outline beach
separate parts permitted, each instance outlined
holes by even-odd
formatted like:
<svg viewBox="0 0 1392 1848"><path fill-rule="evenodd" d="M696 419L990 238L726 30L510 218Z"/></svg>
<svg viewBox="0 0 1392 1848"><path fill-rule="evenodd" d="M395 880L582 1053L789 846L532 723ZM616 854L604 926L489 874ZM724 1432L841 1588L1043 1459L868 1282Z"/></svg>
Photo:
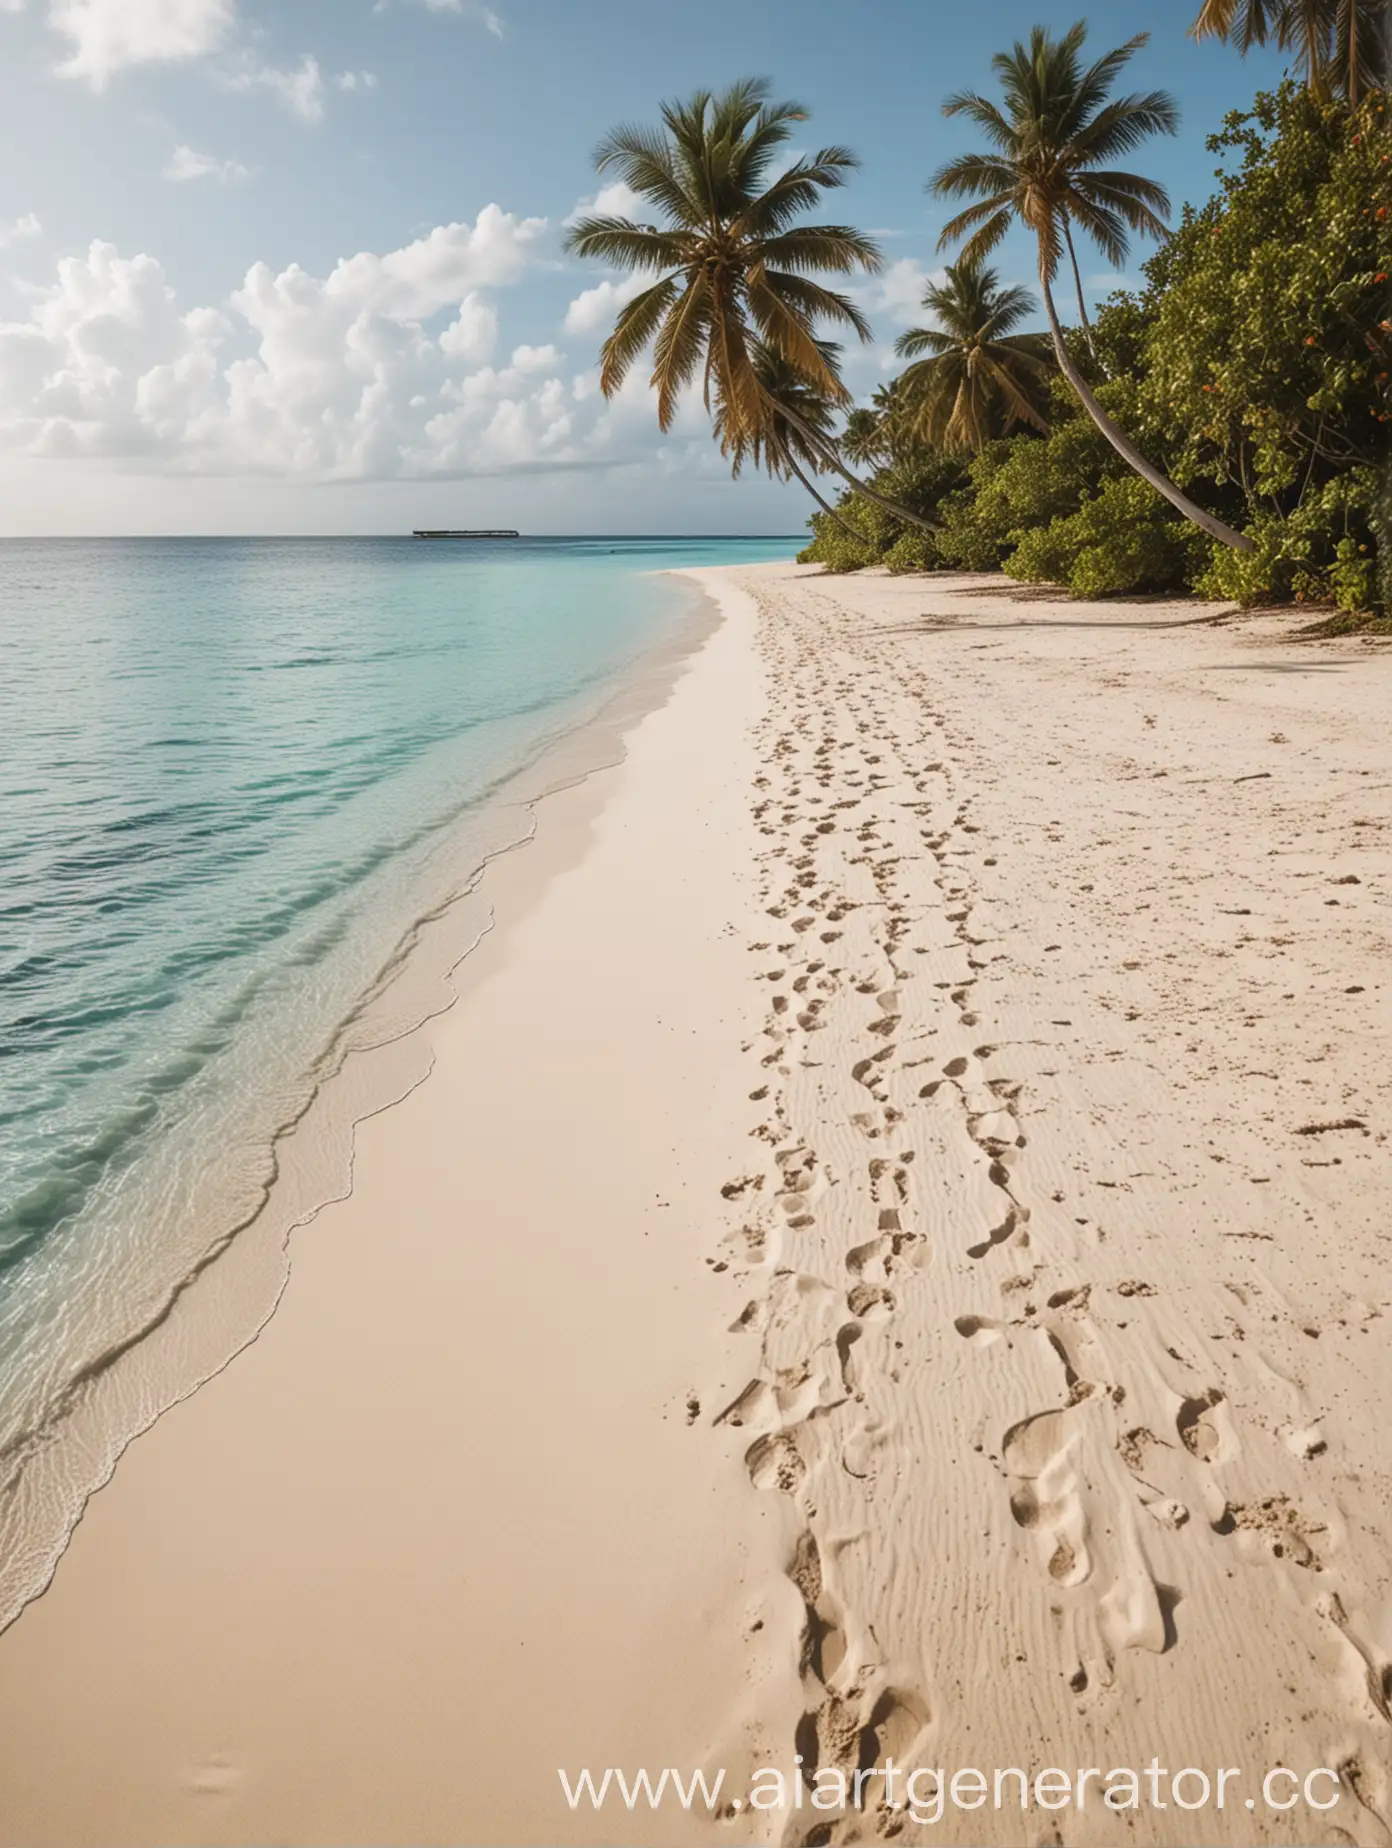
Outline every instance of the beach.
<svg viewBox="0 0 1392 1848"><path fill-rule="evenodd" d="M1378 1422L1390 1389L1386 1215L1392 650L1357 638L1291 641L1300 618L1155 599L1087 604L990 576L835 576L779 563L692 573L720 614L628 725L621 759L537 800L535 839L491 863L479 889L494 926L456 972L457 1001L414 1031L410 1082L355 1128L350 1182L293 1231L285 1293L253 1343L134 1442L88 1507L50 1586L0 1638L0 1842L59 1843L769 1841L1377 1843L1388 1833L1392 1484ZM1087 1804L959 1807L937 1822L890 1803L887 1761L913 1767L1233 1767L1226 1803ZM558 1776L586 1766L724 1771L722 1814L569 1805ZM862 1802L810 1807L815 1776L860 1771ZM787 1773L788 1807L761 1809L745 1795L761 1766Z"/></svg>

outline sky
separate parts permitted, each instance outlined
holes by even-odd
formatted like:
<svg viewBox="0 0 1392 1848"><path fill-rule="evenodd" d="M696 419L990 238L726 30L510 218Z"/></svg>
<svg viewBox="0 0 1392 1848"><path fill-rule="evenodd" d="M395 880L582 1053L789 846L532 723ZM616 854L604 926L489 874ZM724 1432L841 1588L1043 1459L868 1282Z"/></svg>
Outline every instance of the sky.
<svg viewBox="0 0 1392 1848"><path fill-rule="evenodd" d="M876 338L847 356L846 380L861 399L893 371L892 341L917 321L945 213L922 186L938 163L976 143L969 127L941 118L942 97L957 87L991 88L990 56L1041 21L1061 30L1080 7L1024 0L706 0L694 11L669 0L16 0L0 3L0 534L398 532L420 525L510 525L531 533L771 533L799 531L808 511L802 490L747 475L732 483L696 399L661 437L643 367L611 402L598 392L597 351L623 295L622 279L564 254L565 224L600 194L590 154L617 122L654 122L662 99L760 74L812 112L792 148L850 144L863 167L821 215L875 232L885 253L884 272L855 286ZM1248 57L1185 36L1196 1L1111 0L1093 10L1094 53L1149 29L1127 87L1171 89L1183 111L1180 137L1148 144L1130 163L1168 186L1176 204L1209 196L1215 163L1203 137L1283 68L1274 50ZM1095 252L1083 259L1094 300L1137 275L1143 247L1120 279ZM1031 281L1031 250L1017 237L998 257L1007 280ZM600 209L628 209L610 187Z"/></svg>

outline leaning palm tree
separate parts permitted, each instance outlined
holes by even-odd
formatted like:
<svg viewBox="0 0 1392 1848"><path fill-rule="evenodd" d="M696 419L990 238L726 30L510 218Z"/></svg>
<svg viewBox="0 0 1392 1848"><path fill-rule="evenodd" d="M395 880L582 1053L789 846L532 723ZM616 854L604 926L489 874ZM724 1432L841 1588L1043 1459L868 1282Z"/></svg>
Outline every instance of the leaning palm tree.
<svg viewBox="0 0 1392 1848"><path fill-rule="evenodd" d="M948 268L943 283L929 283L921 303L936 316L937 326L910 329L896 341L896 353L908 357L923 355L896 380L908 433L935 448L976 452L988 441L1025 426L1046 432L1048 384L1054 372L1045 335L1014 332L1020 322L1037 311L1036 299L1025 287L1001 287L996 270L966 260Z"/></svg>
<svg viewBox="0 0 1392 1848"><path fill-rule="evenodd" d="M1197 39L1212 37L1235 43L1243 54L1273 37L1280 48L1294 50L1297 66L1309 90L1321 101L1339 89L1355 107L1364 89L1386 81L1388 40L1386 0L1206 0L1190 32Z"/></svg>
<svg viewBox="0 0 1392 1848"><path fill-rule="evenodd" d="M843 453L858 467L876 467L888 459L890 449L883 417L879 409L860 405L848 412L840 441Z"/></svg>
<svg viewBox="0 0 1392 1848"><path fill-rule="evenodd" d="M823 496L812 477L827 467L825 447L832 442L836 408L830 400L784 359L765 346L756 347L753 362L758 380L776 409L752 434L739 431L726 416L723 404L714 412L713 429L723 454L730 458L734 477L738 477L746 460L778 479L796 478L819 507L837 526L858 542L863 538ZM799 424L815 431L819 440L814 445L788 417L789 408L796 413ZM834 366L837 354L831 343L821 343L828 363Z"/></svg>
<svg viewBox="0 0 1392 1848"><path fill-rule="evenodd" d="M943 105L946 116L965 116L983 130L994 151L963 156L941 167L930 184L937 195L975 198L943 230L939 248L966 236L961 261L978 263L1001 242L1013 222L1018 220L1036 236L1040 285L1058 363L1085 409L1114 449L1184 515L1216 539L1237 549L1250 550L1253 542L1195 504L1141 453L1105 412L1067 348L1051 288L1066 244L1071 245L1070 222L1086 232L1114 265L1126 261L1130 232L1163 237L1169 202L1164 189L1149 179L1105 165L1153 132L1176 133L1178 110L1165 91L1110 98L1114 79L1149 36L1141 33L1085 69L1080 61L1087 28L1082 21L1057 40L1042 26L992 62L1003 89L1004 107L972 91L957 93Z"/></svg>
<svg viewBox="0 0 1392 1848"><path fill-rule="evenodd" d="M851 227L800 222L825 192L840 187L858 162L845 148L828 147L778 168L779 152L808 113L795 103L770 103L767 82L747 79L716 97L707 92L662 107L663 131L626 125L605 138L594 156L599 172L615 174L659 215L661 223L639 223L622 216L585 216L569 232L568 249L657 279L624 307L601 353L601 389L607 397L617 393L638 357L651 346L659 426L670 428L682 391L700 377L708 410L720 417L726 441L742 450L767 437L770 418L779 413L854 491L918 526L933 524L879 494L847 470L831 439L806 422L793 404L774 401L754 362L761 347L776 356L833 404L846 405L850 398L818 324L847 328L863 341L870 339L869 325L854 301L816 278L877 272L883 260L873 240Z"/></svg>

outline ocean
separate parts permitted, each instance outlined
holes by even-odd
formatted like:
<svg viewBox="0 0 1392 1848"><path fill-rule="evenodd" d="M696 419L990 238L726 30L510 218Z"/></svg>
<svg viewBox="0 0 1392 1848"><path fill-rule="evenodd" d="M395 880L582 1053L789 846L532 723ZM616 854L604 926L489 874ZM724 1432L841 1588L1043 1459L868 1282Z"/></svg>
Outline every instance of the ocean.
<svg viewBox="0 0 1392 1848"><path fill-rule="evenodd" d="M297 1126L356 1055L389 1049L450 999L449 972L490 922L474 890L485 860L527 838L533 797L645 660L677 647L699 604L692 585L656 574L680 566L790 558L800 541L602 539L443 543L390 539L18 541L0 543L0 1453L0 1627L46 1583L81 1510L131 1437L235 1354L271 1311L285 1279L288 1230L332 1194L354 1116L383 1100L365 1093L340 1107L338 1155L299 1169L292 1205L269 1232L264 1208ZM189 1309L195 1286L209 1301L200 1325Z"/></svg>

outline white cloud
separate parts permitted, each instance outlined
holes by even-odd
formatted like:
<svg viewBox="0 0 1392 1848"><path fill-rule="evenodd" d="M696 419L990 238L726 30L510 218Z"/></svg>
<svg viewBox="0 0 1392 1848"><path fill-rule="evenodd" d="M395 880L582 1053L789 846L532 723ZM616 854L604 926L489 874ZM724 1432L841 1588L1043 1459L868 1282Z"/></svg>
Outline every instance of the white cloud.
<svg viewBox="0 0 1392 1848"><path fill-rule="evenodd" d="M605 184L596 194L579 199L563 221L567 227L588 216L634 217L637 208L643 204L642 196L621 181Z"/></svg>
<svg viewBox="0 0 1392 1848"><path fill-rule="evenodd" d="M573 372L555 345L517 345L504 363L493 361L499 323L492 295L541 261L544 220L524 219L490 205L472 223L443 226L394 252L355 254L318 278L296 264L279 271L255 264L224 307L182 310L159 262L147 255L125 259L112 244L95 243L85 257L60 261L53 284L34 296L28 319L0 326L0 448L38 456L107 458L173 474L258 474L306 481L374 479L610 465L655 442L651 403L640 380L611 406L596 392L591 371ZM687 440L707 441L699 408L688 419Z"/></svg>
<svg viewBox="0 0 1392 1848"><path fill-rule="evenodd" d="M646 275L636 275L617 280L605 280L581 293L570 302L564 318L565 333L580 336L591 335L612 325L619 311L643 289L652 285L654 278Z"/></svg>
<svg viewBox="0 0 1392 1848"><path fill-rule="evenodd" d="M562 364L562 355L554 345L549 343L543 346L519 345L513 349L510 364L517 373L526 374L552 370Z"/></svg>
<svg viewBox="0 0 1392 1848"><path fill-rule="evenodd" d="M36 239L42 237L42 225L36 214L29 212L8 223L0 223L0 249L17 243ZM5 0L0 0L0 6L5 5Z"/></svg>
<svg viewBox="0 0 1392 1848"><path fill-rule="evenodd" d="M503 286L517 280L531 262L548 222L540 218L521 219L491 203L479 212L473 225L458 223L433 228L427 236L382 257L367 251L339 261L322 288L330 300L360 304L365 310L399 320L426 319L459 300L471 289ZM259 264L249 273L248 282L259 273L270 274Z"/></svg>
<svg viewBox="0 0 1392 1848"><path fill-rule="evenodd" d="M855 291L860 303L872 315L880 314L896 324L907 328L920 323L924 317L922 302L924 292L929 283L941 283L946 275L942 267L928 273L912 258L902 258L889 265L869 283Z"/></svg>
<svg viewBox="0 0 1392 1848"><path fill-rule="evenodd" d="M227 89L242 92L265 88L308 123L317 123L323 119L325 82L318 60L311 54L306 54L297 67L286 69L261 64L248 56L221 74L220 80Z"/></svg>
<svg viewBox="0 0 1392 1848"><path fill-rule="evenodd" d="M236 159L221 159L198 151L186 144L179 144L174 149L164 169L164 177L174 182L185 182L208 178L216 179L226 184L247 178L250 170Z"/></svg>
<svg viewBox="0 0 1392 1848"><path fill-rule="evenodd" d="M204 311L181 317L160 266L147 256L123 260L113 246L96 243L86 257L61 260L55 284L36 298L28 321L0 326L0 422L11 445L35 454L145 454L161 446L160 420L139 406L146 383L164 373L181 378L185 395L211 376L211 357L220 335L219 319Z"/></svg>
<svg viewBox="0 0 1392 1848"><path fill-rule="evenodd" d="M65 75L87 79L95 89L102 89L116 72L130 65L154 62L188 61L222 49L235 25L236 0L48 0L48 24L72 43L71 55L59 68Z"/></svg>
<svg viewBox="0 0 1392 1848"><path fill-rule="evenodd" d="M373 72L365 70L347 70L326 76L316 56L306 53L297 66L286 68L261 63L249 53L243 52L236 60L224 66L217 76L217 81L228 90L245 93L259 90L269 92L305 122L316 125L324 119L327 92L331 88L346 94L367 92L376 89L379 80Z"/></svg>
<svg viewBox="0 0 1392 1848"><path fill-rule="evenodd" d="M44 0L49 26L69 40L72 54L58 68L62 74L86 79L95 89L102 90L119 70L141 63L191 61L227 51L228 58L215 73L222 86L233 91L269 90L306 121L317 122L323 118L325 90L328 84L345 93L368 91L378 86L374 72L350 69L327 78L313 54L306 54L298 65L287 69L260 63L248 48L234 48L239 22L236 0ZM0 13L25 11L28 0L0 0Z"/></svg>
<svg viewBox="0 0 1392 1848"><path fill-rule="evenodd" d="M496 311L488 301L476 291L471 291L460 303L456 319L439 334L438 344L442 353L451 359L481 362L491 357L498 333L498 321Z"/></svg>

